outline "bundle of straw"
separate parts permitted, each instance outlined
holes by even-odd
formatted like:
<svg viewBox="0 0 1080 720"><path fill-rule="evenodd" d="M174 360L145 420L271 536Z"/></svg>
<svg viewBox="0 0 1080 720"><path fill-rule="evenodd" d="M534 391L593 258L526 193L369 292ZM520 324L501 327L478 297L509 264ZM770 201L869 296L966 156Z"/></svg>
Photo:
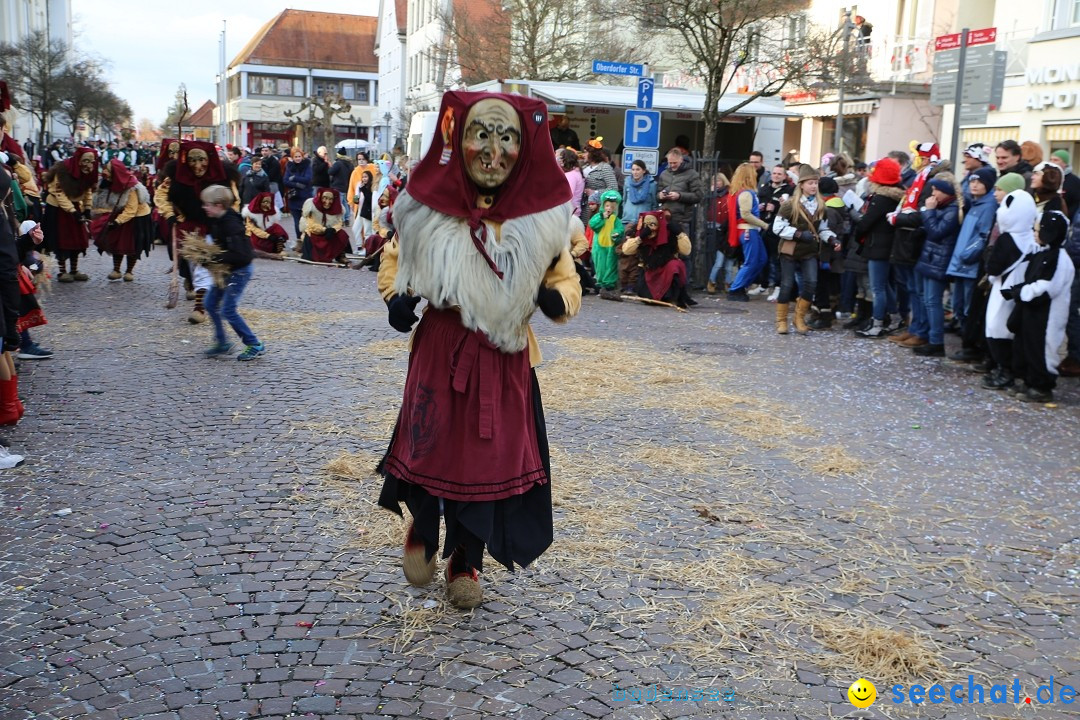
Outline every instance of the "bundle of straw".
<svg viewBox="0 0 1080 720"><path fill-rule="evenodd" d="M220 288L224 288L230 269L225 265L214 261L222 253L222 249L209 242L201 235L190 232L186 232L183 239L183 243L179 250L179 255L191 263L201 265L209 271L213 277L216 285Z"/></svg>

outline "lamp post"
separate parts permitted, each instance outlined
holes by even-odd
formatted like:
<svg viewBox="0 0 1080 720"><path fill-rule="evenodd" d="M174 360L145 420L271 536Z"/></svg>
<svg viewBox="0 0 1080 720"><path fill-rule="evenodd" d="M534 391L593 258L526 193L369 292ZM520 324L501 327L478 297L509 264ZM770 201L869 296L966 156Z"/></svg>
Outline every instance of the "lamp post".
<svg viewBox="0 0 1080 720"><path fill-rule="evenodd" d="M843 139L843 107L845 95L845 80L847 69L850 35L853 25L851 18L851 9L847 8L845 12L843 27L843 49L839 71L838 101L834 145L836 154L840 154L844 151L842 145Z"/></svg>
<svg viewBox="0 0 1080 720"><path fill-rule="evenodd" d="M389 111L384 114L383 118L385 122L385 128L386 136L384 140L386 146L385 150L388 154L390 151L390 141L391 127L390 123L392 118L392 114Z"/></svg>

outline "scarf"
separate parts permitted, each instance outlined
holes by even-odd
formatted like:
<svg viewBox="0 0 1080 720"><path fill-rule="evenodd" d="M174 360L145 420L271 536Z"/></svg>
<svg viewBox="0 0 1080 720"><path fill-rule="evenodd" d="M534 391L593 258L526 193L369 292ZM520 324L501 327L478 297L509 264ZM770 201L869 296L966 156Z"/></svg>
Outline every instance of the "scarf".
<svg viewBox="0 0 1080 720"><path fill-rule="evenodd" d="M650 176L645 174L640 181L635 181L631 178L627 178L625 187L626 193L626 199L630 204L637 205L646 204L649 200Z"/></svg>

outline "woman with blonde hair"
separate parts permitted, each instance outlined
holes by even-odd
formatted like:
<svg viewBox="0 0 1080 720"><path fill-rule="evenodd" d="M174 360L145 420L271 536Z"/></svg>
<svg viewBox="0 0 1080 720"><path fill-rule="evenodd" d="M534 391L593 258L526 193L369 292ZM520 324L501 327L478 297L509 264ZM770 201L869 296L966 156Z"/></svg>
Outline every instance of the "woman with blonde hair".
<svg viewBox="0 0 1080 720"><path fill-rule="evenodd" d="M717 291L717 283L723 270L730 253L730 247L727 243L728 213L727 197L730 183L726 175L721 172L713 176L712 187L716 194L710 207L707 211L706 223L710 228L715 230L717 239L717 250L714 264L710 272L707 285L707 292L714 295ZM726 283L729 276L725 273L722 283Z"/></svg>
<svg viewBox="0 0 1080 720"><path fill-rule="evenodd" d="M748 163L743 163L735 170L728 195L728 209L729 226L727 239L730 247L742 247L743 264L730 287L727 296L728 300L745 302L749 300L746 288L758 277L767 262L768 256L761 234L769 225L760 218L760 209L757 191L757 175L754 166Z"/></svg>

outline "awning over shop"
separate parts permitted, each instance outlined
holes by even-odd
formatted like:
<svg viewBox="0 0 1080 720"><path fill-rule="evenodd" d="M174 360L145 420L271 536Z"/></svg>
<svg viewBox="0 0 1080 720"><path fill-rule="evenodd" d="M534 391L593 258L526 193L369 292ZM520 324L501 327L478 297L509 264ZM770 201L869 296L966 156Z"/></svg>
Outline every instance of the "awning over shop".
<svg viewBox="0 0 1080 720"><path fill-rule="evenodd" d="M636 107L637 91L636 86L616 86L582 83L514 80L501 83L494 81L470 87L469 89L479 91L490 90L499 91L505 83L519 83L528 87L530 93L546 101L550 106L607 107L624 109ZM706 95L677 89L655 87L652 110L669 111L700 112L704 105ZM800 113L785 109L783 100L778 97L756 98L739 109L736 114L743 117L799 117ZM747 96L729 93L721 97L717 105L721 111L732 108L745 101Z"/></svg>
<svg viewBox="0 0 1080 720"><path fill-rule="evenodd" d="M787 109L806 117L836 117L839 113L839 102L826 102L801 105L789 105ZM845 116L867 115L873 112L877 106L877 100L857 100L855 101L845 102L843 108Z"/></svg>
<svg viewBox="0 0 1080 720"><path fill-rule="evenodd" d="M978 142L991 146L995 146L1004 140L1011 139L1019 141L1019 126L1009 126L1007 127L984 127L978 128L966 127L961 129L961 141L965 146Z"/></svg>
<svg viewBox="0 0 1080 720"><path fill-rule="evenodd" d="M1065 124L1049 124L1045 125L1046 133L1047 142L1080 141L1080 122Z"/></svg>

